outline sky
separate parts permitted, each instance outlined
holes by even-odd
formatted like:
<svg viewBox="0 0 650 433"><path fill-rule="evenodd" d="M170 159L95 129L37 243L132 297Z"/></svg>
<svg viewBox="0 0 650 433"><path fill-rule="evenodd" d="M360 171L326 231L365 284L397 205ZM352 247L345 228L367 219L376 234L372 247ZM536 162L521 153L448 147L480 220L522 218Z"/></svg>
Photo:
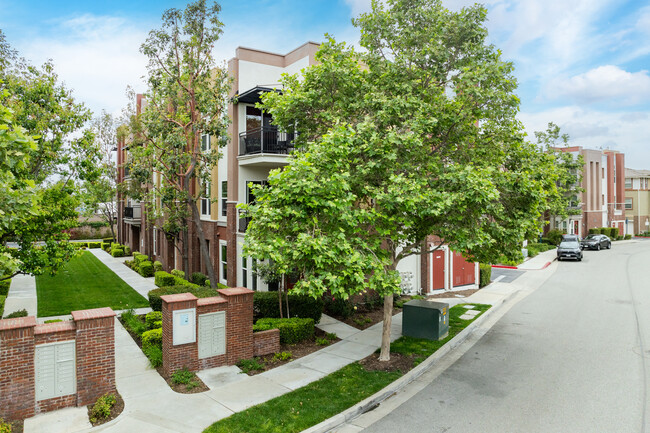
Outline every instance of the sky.
<svg viewBox="0 0 650 433"><path fill-rule="evenodd" d="M521 106L519 117L534 142L533 132L545 130L548 122L556 122L570 137L570 143L584 148L617 150L625 153L626 167L650 170L650 0L487 0L483 2L488 11L489 41L502 51L503 58L514 63ZM184 8L187 2L170 0L142 1L107 0L83 1L0 0L0 26L11 46L35 65L51 59L60 78L73 92L76 99L83 102L97 115L103 110L116 114L127 104L126 89L129 85L137 92L145 92L146 58L138 51L149 31L160 27L162 13L169 8ZM359 33L350 20L370 9L370 0L250 0L246 2L225 0L221 3L224 32L214 51L216 61L223 63L234 56L236 47L242 46L284 54L308 41L323 42L325 33L352 44L358 44ZM453 10L475 3L467 0L442 0L445 6Z"/></svg>

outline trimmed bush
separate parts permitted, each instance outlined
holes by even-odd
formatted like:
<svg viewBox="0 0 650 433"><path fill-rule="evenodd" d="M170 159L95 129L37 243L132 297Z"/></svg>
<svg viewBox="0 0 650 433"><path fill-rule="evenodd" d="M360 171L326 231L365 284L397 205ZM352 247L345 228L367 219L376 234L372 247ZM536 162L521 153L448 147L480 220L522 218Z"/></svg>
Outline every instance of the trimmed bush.
<svg viewBox="0 0 650 433"><path fill-rule="evenodd" d="M481 263L480 265L479 263L480 276L479 280L480 282L479 287L481 288L487 286L491 281L491 272L492 268L490 264L485 264Z"/></svg>
<svg viewBox="0 0 650 433"><path fill-rule="evenodd" d="M154 281L156 286L161 287L173 286L175 284L175 280L174 276L166 272L162 271L157 271L159 272L155 272L155 281Z"/></svg>
<svg viewBox="0 0 650 433"><path fill-rule="evenodd" d="M159 261L154 261L153 264L155 273L156 272L163 271L163 266L161 262Z"/></svg>
<svg viewBox="0 0 650 433"><path fill-rule="evenodd" d="M323 309L323 302L322 298L315 299L309 296L294 294L289 294L289 310L291 317L306 318L312 318L315 323L319 323ZM280 313L278 301L278 292L254 292L254 312L256 318L280 318ZM285 305L285 301L283 299L283 309Z"/></svg>
<svg viewBox="0 0 650 433"><path fill-rule="evenodd" d="M0 295L2 295L6 296L8 293L10 287L11 281L11 279L6 279L1 281L0 282Z"/></svg>
<svg viewBox="0 0 650 433"><path fill-rule="evenodd" d="M325 312L331 315L346 318L350 317L354 311L354 307L350 300L339 299L332 296L327 295L323 298L324 304L324 308Z"/></svg>
<svg viewBox="0 0 650 433"><path fill-rule="evenodd" d="M623 240L624 237L620 235L616 237L616 239L617 241L622 240Z"/></svg>
<svg viewBox="0 0 650 433"><path fill-rule="evenodd" d="M177 286L160 287L148 292L148 300L153 311L161 311L162 307L162 303L161 296L170 294L191 293L198 298L204 298L218 296L218 293L215 289L197 286L196 288L181 285Z"/></svg>
<svg viewBox="0 0 650 433"><path fill-rule="evenodd" d="M6 319L13 318L26 317L29 315L28 314L25 308L21 310L15 311L4 317Z"/></svg>
<svg viewBox="0 0 650 433"><path fill-rule="evenodd" d="M541 237L540 239L540 243L545 244L549 244L550 246L551 242L547 237Z"/></svg>
<svg viewBox="0 0 650 433"><path fill-rule="evenodd" d="M124 246L124 252L126 256L129 256L133 255L131 253L131 248L128 246Z"/></svg>
<svg viewBox="0 0 650 433"><path fill-rule="evenodd" d="M601 234L603 234L609 237L612 237L612 229L609 227L605 227L601 228Z"/></svg>
<svg viewBox="0 0 650 433"><path fill-rule="evenodd" d="M148 329L154 329L162 326L157 326L158 323L161 323L162 319L162 312L158 311L153 311L145 315L145 322L147 326Z"/></svg>
<svg viewBox="0 0 650 433"><path fill-rule="evenodd" d="M202 286L206 285L206 280L208 280L208 277L202 273L198 272L193 272L190 277L190 281L194 284L196 284Z"/></svg>
<svg viewBox="0 0 650 433"><path fill-rule="evenodd" d="M122 249L115 248L111 249L111 255L114 257L123 257L124 255L124 250Z"/></svg>
<svg viewBox="0 0 650 433"><path fill-rule="evenodd" d="M547 237L552 245L553 245L557 246L561 241L563 232L557 229L552 229L554 230L550 230L547 234Z"/></svg>
<svg viewBox="0 0 650 433"><path fill-rule="evenodd" d="M143 350L149 347L156 345L162 345L162 328L155 328L144 332L142 335L142 344Z"/></svg>
<svg viewBox="0 0 650 433"><path fill-rule="evenodd" d="M146 261L141 262L139 265L138 272L144 277L150 277L154 276L154 270L153 265L151 261L146 260Z"/></svg>
<svg viewBox="0 0 650 433"><path fill-rule="evenodd" d="M625 240L628 240L632 238L632 235L630 234L626 234L624 237Z"/></svg>
<svg viewBox="0 0 650 433"><path fill-rule="evenodd" d="M295 344L313 337L314 333L314 320L310 318L291 318L287 319L269 318L262 318L257 321L253 328L254 332L264 331L271 329L279 329L280 333L280 342L283 344Z"/></svg>
<svg viewBox="0 0 650 433"><path fill-rule="evenodd" d="M4 295L0 295L0 318L2 318L2 315L4 311L4 306L6 298L6 296Z"/></svg>
<svg viewBox="0 0 650 433"><path fill-rule="evenodd" d="M89 242L88 245L88 247L92 249L97 248L101 248L102 244L101 242Z"/></svg>
<svg viewBox="0 0 650 433"><path fill-rule="evenodd" d="M181 270L176 269L172 269L170 273L173 275L183 279L185 279L185 272Z"/></svg>
<svg viewBox="0 0 650 433"><path fill-rule="evenodd" d="M155 345L147 347L146 350L143 346L143 352L149 360L152 367L155 368L162 366L163 362L162 357L163 359L162 350L161 344L159 345Z"/></svg>
<svg viewBox="0 0 650 433"><path fill-rule="evenodd" d="M145 255L138 252L134 252L133 255L133 260L139 264L145 261L149 261L149 260L148 256Z"/></svg>
<svg viewBox="0 0 650 433"><path fill-rule="evenodd" d="M108 243L109 245L114 242L114 238L110 237L106 237L108 238L102 238L102 242L104 243Z"/></svg>
<svg viewBox="0 0 650 433"><path fill-rule="evenodd" d="M619 229L618 227L615 227L611 228L611 237L614 238L618 238L619 234Z"/></svg>
<svg viewBox="0 0 650 433"><path fill-rule="evenodd" d="M115 404L117 400L115 395L111 393L107 393L99 397L91 409L89 418L92 424L102 419L108 418L111 414L111 409Z"/></svg>

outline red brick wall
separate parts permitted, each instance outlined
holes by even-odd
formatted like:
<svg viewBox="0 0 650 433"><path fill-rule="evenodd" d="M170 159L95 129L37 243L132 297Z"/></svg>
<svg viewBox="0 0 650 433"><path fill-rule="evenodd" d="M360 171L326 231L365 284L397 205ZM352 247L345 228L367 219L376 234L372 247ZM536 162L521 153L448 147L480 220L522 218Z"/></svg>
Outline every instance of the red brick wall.
<svg viewBox="0 0 650 433"><path fill-rule="evenodd" d="M0 416L7 420L23 419L34 415L35 388L34 383L34 328L37 322L33 316L20 318L0 320Z"/></svg>
<svg viewBox="0 0 650 433"><path fill-rule="evenodd" d="M254 344L254 351L253 356L260 356L275 353L280 351L280 336L279 329L271 329L266 331L256 332L253 334Z"/></svg>
<svg viewBox="0 0 650 433"><path fill-rule="evenodd" d="M71 313L76 324L77 388L77 406L84 406L95 402L97 398L106 393L115 391L115 355L114 332L114 320L115 314L112 309L107 307L90 310L75 311Z"/></svg>
<svg viewBox="0 0 650 433"><path fill-rule="evenodd" d="M251 358L253 354L254 345L252 328L253 324L253 291L246 288L230 288L217 290L228 302L228 316L226 324L226 352L228 356L228 363L232 365L237 363L239 360Z"/></svg>
<svg viewBox="0 0 650 433"><path fill-rule="evenodd" d="M72 406L83 406L93 403L100 396L107 392L115 392L114 329L114 313L110 308L71 312L74 321L37 325L34 317L0 320L0 416L8 420L24 419L40 413ZM77 394L35 401L35 346L50 343L76 340L76 358Z"/></svg>

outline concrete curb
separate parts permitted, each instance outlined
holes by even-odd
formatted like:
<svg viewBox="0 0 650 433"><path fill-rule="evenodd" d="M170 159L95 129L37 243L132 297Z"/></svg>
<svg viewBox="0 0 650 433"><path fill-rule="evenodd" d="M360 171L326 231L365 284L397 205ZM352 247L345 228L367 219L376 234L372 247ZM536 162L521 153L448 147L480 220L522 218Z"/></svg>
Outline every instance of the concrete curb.
<svg viewBox="0 0 650 433"><path fill-rule="evenodd" d="M373 409L382 402L398 392L421 376L437 362L447 354L467 340L494 312L500 310L504 304L520 292L520 290L516 290L503 297L499 302L495 304L488 310L481 315L462 331L439 349L423 362L411 370L406 374L393 382L383 389L350 408L322 422L303 431L302 433L325 433Z"/></svg>

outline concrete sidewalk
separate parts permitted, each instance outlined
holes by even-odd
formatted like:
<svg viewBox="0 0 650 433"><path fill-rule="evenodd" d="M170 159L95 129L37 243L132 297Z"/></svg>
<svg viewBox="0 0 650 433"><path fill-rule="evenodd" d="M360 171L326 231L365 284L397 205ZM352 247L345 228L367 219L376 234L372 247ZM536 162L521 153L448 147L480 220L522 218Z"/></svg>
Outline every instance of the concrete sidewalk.
<svg viewBox="0 0 650 433"><path fill-rule="evenodd" d="M20 274L22 275L17 275L12 278L10 288L5 303L3 316L4 316L23 309L27 310L29 316L37 316L37 296L35 278L34 276Z"/></svg>
<svg viewBox="0 0 650 433"><path fill-rule="evenodd" d="M90 249L89 251L126 283L130 286L146 299L148 298L148 292L158 287L154 283L154 277L145 278L125 265L123 263L130 257L115 258L102 249Z"/></svg>

